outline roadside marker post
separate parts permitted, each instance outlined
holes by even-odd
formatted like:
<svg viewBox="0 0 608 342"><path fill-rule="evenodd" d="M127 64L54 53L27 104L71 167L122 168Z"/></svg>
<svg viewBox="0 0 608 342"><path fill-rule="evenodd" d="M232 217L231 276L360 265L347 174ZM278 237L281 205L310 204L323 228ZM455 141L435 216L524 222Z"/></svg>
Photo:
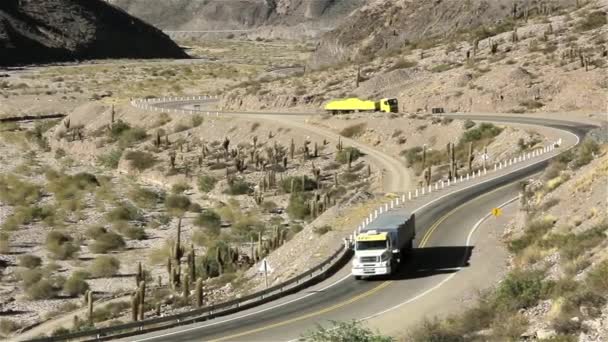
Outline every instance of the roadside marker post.
<svg viewBox="0 0 608 342"><path fill-rule="evenodd" d="M410 190L408 193L408 199L411 200L412 198L412 193Z"/></svg>
<svg viewBox="0 0 608 342"><path fill-rule="evenodd" d="M418 195L418 189L415 189L415 196L417 199Z"/></svg>

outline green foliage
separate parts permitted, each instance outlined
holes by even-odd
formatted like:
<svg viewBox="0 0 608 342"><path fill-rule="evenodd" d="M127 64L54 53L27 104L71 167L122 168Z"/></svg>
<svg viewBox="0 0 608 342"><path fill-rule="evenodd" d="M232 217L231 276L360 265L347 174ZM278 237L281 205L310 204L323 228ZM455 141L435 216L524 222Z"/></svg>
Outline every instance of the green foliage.
<svg viewBox="0 0 608 342"><path fill-rule="evenodd" d="M197 184L200 191L205 193L209 192L213 190L217 182L216 178L210 175L203 175L199 176Z"/></svg>
<svg viewBox="0 0 608 342"><path fill-rule="evenodd" d="M147 136L146 131L142 128L137 127L133 128L127 123L121 120L118 120L110 126L109 132L109 136L111 140L115 142L118 141L120 146L123 148L131 146L138 142L145 140Z"/></svg>
<svg viewBox="0 0 608 342"><path fill-rule="evenodd" d="M520 105L527 108L528 110L541 108L545 105L544 104L538 101L532 100L526 100L521 102L520 101Z"/></svg>
<svg viewBox="0 0 608 342"><path fill-rule="evenodd" d="M51 254L50 256L55 259L63 260L71 258L78 252L79 246L75 244L72 237L60 231L54 230L47 233L45 244L46 248Z"/></svg>
<svg viewBox="0 0 608 342"><path fill-rule="evenodd" d="M521 271L517 270L510 273L499 286L496 291L495 305L499 308L506 310L513 311L534 306L542 298L543 292L543 282L544 274L537 271Z"/></svg>
<svg viewBox="0 0 608 342"><path fill-rule="evenodd" d="M42 263L42 259L39 257L29 254L24 254L26 255L22 255L18 256L17 261L18 266L27 268L32 269L39 267Z"/></svg>
<svg viewBox="0 0 608 342"><path fill-rule="evenodd" d="M328 327L317 325L317 329L301 337L302 339L309 342L390 342L394 340L391 337L382 335L364 327L358 321L342 322L332 321L332 326Z"/></svg>
<svg viewBox="0 0 608 342"><path fill-rule="evenodd" d="M215 211L207 209L198 215L194 221L194 224L200 227L203 227L219 235L219 231L221 223L221 218Z"/></svg>
<svg viewBox="0 0 608 342"><path fill-rule="evenodd" d="M172 185L171 192L174 194L181 194L186 191L191 189L191 186L188 184L183 182L179 182Z"/></svg>
<svg viewBox="0 0 608 342"><path fill-rule="evenodd" d="M25 292L28 297L33 300L49 299L55 297L58 291L52 284L49 280L45 279L41 279L41 280L33 284L26 288Z"/></svg>
<svg viewBox="0 0 608 342"><path fill-rule="evenodd" d="M26 269L18 271L17 276L21 282L25 287L28 287L36 283L42 279L43 275L41 270L39 269Z"/></svg>
<svg viewBox="0 0 608 342"><path fill-rule="evenodd" d="M415 61L406 59L407 58L402 58L400 59L399 59L387 69L387 71L391 71L393 70L411 68L419 64Z"/></svg>
<svg viewBox="0 0 608 342"><path fill-rule="evenodd" d="M309 197L305 193L297 192L290 195L289 203L287 208L287 212L290 218L295 219L304 219L310 216L310 209L307 201Z"/></svg>
<svg viewBox="0 0 608 342"><path fill-rule="evenodd" d="M116 207L110 211L106 214L106 218L109 222L126 221L138 221L142 220L142 216L138 209L129 203L123 202Z"/></svg>
<svg viewBox="0 0 608 342"><path fill-rule="evenodd" d="M111 151L105 154L98 156L97 160L99 164L106 167L111 169L115 169L118 167L120 160L122 157L124 150L125 149L119 148L117 149L111 150Z"/></svg>
<svg viewBox="0 0 608 342"><path fill-rule="evenodd" d="M125 156L125 159L130 161L130 165L139 171L143 171L152 167L156 164L157 160L153 154L147 152L141 151L128 151Z"/></svg>
<svg viewBox="0 0 608 342"><path fill-rule="evenodd" d="M6 254L10 252L10 237L8 233L4 232L0 232L0 254Z"/></svg>
<svg viewBox="0 0 608 342"><path fill-rule="evenodd" d="M53 170L46 171L46 178L48 182L47 187L48 191L53 193L57 201L66 203L67 208L73 211L80 208L84 199L85 193L92 193L94 189L100 185L97 177L89 173L83 172L71 175L60 173Z"/></svg>
<svg viewBox="0 0 608 342"><path fill-rule="evenodd" d="M112 251L120 250L124 248L126 244L121 236L111 231L107 231L104 227L92 227L87 230L86 235L95 240L89 245L89 250L93 253L99 253L103 254Z"/></svg>
<svg viewBox="0 0 608 342"><path fill-rule="evenodd" d="M141 187L142 186L135 186L128 192L128 198L141 208L152 208L156 206L159 202L159 201L163 199L164 195L163 193L159 193L153 190Z"/></svg>
<svg viewBox="0 0 608 342"><path fill-rule="evenodd" d="M587 275L585 282L590 289L596 293L604 296L608 298L608 260L604 260L591 269Z"/></svg>
<svg viewBox="0 0 608 342"><path fill-rule="evenodd" d="M317 227L313 227L313 232L318 235L323 235L332 230L332 227L328 225L324 225L324 226Z"/></svg>
<svg viewBox="0 0 608 342"><path fill-rule="evenodd" d="M6 336L17 330L21 326L15 322L11 320L7 319L4 319L0 320L0 333L5 336Z"/></svg>
<svg viewBox="0 0 608 342"><path fill-rule="evenodd" d="M460 140L461 143L465 143L474 141L478 141L482 139L486 139L493 138L500 134L502 132L502 128L500 128L490 123L481 123L478 127L470 129L464 132L464 133Z"/></svg>
<svg viewBox="0 0 608 342"><path fill-rule="evenodd" d="M102 307L95 309L93 313L93 322L103 322L121 316L125 311L131 307L130 303L126 301L122 301L118 302L113 302L109 303Z"/></svg>
<svg viewBox="0 0 608 342"><path fill-rule="evenodd" d="M125 221L118 221L112 224L112 229L118 232L129 239L134 240L142 240L147 237L144 229L136 227L132 225ZM115 243L119 243L117 239L113 239L112 242Z"/></svg>
<svg viewBox="0 0 608 342"><path fill-rule="evenodd" d="M439 73L447 71L457 67L461 66L460 64L456 63L442 63L444 64L440 64L436 65L429 69L429 71L436 73Z"/></svg>
<svg viewBox="0 0 608 342"><path fill-rule="evenodd" d="M310 191L316 189L317 185L315 181L311 179L307 176L291 176L286 178L285 178L280 182L280 186L281 190L285 193L291 193L291 185L293 180L294 189L295 192ZM304 189L302 189L302 178L304 178Z"/></svg>
<svg viewBox="0 0 608 342"><path fill-rule="evenodd" d="M249 183L243 179L237 178L238 179L234 179L231 183L230 182L224 192L227 194L232 195L240 195L249 194L253 192L253 189L250 183Z"/></svg>
<svg viewBox="0 0 608 342"><path fill-rule="evenodd" d="M518 253L527 247L536 243L552 228L554 224L553 221L541 219L533 221L526 227L523 235L519 238L512 240L509 244L509 250L513 253Z"/></svg>
<svg viewBox="0 0 608 342"><path fill-rule="evenodd" d="M197 127L201 125L204 121L203 117L200 115L197 114L192 116L191 121L192 127Z"/></svg>
<svg viewBox="0 0 608 342"><path fill-rule="evenodd" d="M472 120L468 119L466 120L465 120L464 124L464 128L468 130L469 129L475 126L477 124Z"/></svg>
<svg viewBox="0 0 608 342"><path fill-rule="evenodd" d="M189 208L191 204L190 200L187 196L181 195L170 195L165 198L165 206L170 214L174 216L182 216Z"/></svg>
<svg viewBox="0 0 608 342"><path fill-rule="evenodd" d="M451 329L447 324L443 323L437 319L433 320L429 320L425 319L417 328L410 332L408 337L408 341L415 342L460 342L464 340L461 335Z"/></svg>
<svg viewBox="0 0 608 342"><path fill-rule="evenodd" d="M606 13L602 11L594 11L589 13L585 19L580 22L577 26L577 31L581 32L591 30L602 27L607 24Z"/></svg>
<svg viewBox="0 0 608 342"><path fill-rule="evenodd" d="M66 280L63 286L63 291L68 295L73 297L84 294L89 288L89 286L82 276L82 274L74 273Z"/></svg>
<svg viewBox="0 0 608 342"><path fill-rule="evenodd" d="M91 274L96 277L111 277L117 274L117 273L120 268L120 262L115 258L111 256L100 256L95 258L92 263L90 267Z"/></svg>
<svg viewBox="0 0 608 342"><path fill-rule="evenodd" d="M594 155L598 154L599 150L599 146L595 140L586 138L581 145L576 148L574 160L572 165L575 170L581 167L590 163L593 159Z"/></svg>
<svg viewBox="0 0 608 342"><path fill-rule="evenodd" d="M53 210L49 206L41 207L33 205L31 206L20 206L16 207L11 215L6 218L2 224L2 228L9 231L16 230L22 225L26 225L31 223L49 218L55 214Z"/></svg>
<svg viewBox="0 0 608 342"><path fill-rule="evenodd" d="M12 174L7 174L3 175L0 175L0 201L6 204L14 206L21 205L30 205L36 203L41 198L42 194L40 187L36 185L23 180Z"/></svg>
<svg viewBox="0 0 608 342"><path fill-rule="evenodd" d="M338 162L342 164L344 164L348 163L348 153L350 153L351 157L351 159L353 162L362 156L363 156L363 153L358 149L354 147L346 147L341 150L342 151L337 151L335 159L337 163Z"/></svg>
<svg viewBox="0 0 608 342"><path fill-rule="evenodd" d="M360 124L356 124L349 126L348 126L342 129L339 134L342 136L346 137L351 138L357 137L361 135L365 132L367 125L366 123L358 123Z"/></svg>

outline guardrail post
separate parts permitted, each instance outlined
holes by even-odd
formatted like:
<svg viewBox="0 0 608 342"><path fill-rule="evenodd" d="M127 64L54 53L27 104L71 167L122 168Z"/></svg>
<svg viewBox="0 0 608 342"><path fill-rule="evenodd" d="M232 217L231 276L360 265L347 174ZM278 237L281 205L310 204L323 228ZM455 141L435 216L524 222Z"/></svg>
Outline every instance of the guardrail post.
<svg viewBox="0 0 608 342"><path fill-rule="evenodd" d="M469 173L467 173L466 178L467 182L468 181L470 177Z"/></svg>
<svg viewBox="0 0 608 342"><path fill-rule="evenodd" d="M435 184L435 190L438 190L439 186L439 184L437 181Z"/></svg>
<svg viewBox="0 0 608 342"><path fill-rule="evenodd" d="M422 187L422 191L421 194L424 195L425 193L425 187Z"/></svg>
<svg viewBox="0 0 608 342"><path fill-rule="evenodd" d="M378 214L378 210L376 209L374 212L374 219L377 218Z"/></svg>
<svg viewBox="0 0 608 342"><path fill-rule="evenodd" d="M460 175L460 182L463 182L464 177L462 176L464 175Z"/></svg>
<svg viewBox="0 0 608 342"><path fill-rule="evenodd" d="M431 193L432 191L432 185L429 184L428 188L428 192Z"/></svg>
<svg viewBox="0 0 608 342"><path fill-rule="evenodd" d="M418 189L415 189L415 196L417 199L418 195Z"/></svg>
<svg viewBox="0 0 608 342"><path fill-rule="evenodd" d="M386 204L385 205L385 211L384 209L385 212L388 211L388 207L389 207L388 203Z"/></svg>
<svg viewBox="0 0 608 342"><path fill-rule="evenodd" d="M412 198L412 193L410 190L408 193L408 199L411 200Z"/></svg>
<svg viewBox="0 0 608 342"><path fill-rule="evenodd" d="M399 204L399 202L400 198L398 196L396 199L396 206L400 205Z"/></svg>
<svg viewBox="0 0 608 342"><path fill-rule="evenodd" d="M449 188L450 184L450 178L448 178L447 181L447 185Z"/></svg>

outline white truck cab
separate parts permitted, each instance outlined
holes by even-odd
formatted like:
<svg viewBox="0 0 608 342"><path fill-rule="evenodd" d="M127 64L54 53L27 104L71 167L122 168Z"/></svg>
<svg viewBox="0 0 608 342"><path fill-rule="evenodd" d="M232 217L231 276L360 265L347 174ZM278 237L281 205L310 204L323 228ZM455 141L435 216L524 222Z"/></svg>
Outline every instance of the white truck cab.
<svg viewBox="0 0 608 342"><path fill-rule="evenodd" d="M401 209L397 209L384 213L366 227L355 237L354 250L354 257L352 263L352 275L357 279L364 277L394 274L398 267L402 259L404 253L411 251L413 240L415 237L415 220L413 214L409 214Z"/></svg>
<svg viewBox="0 0 608 342"><path fill-rule="evenodd" d="M369 231L365 233L358 235L355 242L355 255L353 262L352 274L356 277L375 275L386 275L392 273L393 263L393 258L390 240L387 233L379 233L375 231Z"/></svg>

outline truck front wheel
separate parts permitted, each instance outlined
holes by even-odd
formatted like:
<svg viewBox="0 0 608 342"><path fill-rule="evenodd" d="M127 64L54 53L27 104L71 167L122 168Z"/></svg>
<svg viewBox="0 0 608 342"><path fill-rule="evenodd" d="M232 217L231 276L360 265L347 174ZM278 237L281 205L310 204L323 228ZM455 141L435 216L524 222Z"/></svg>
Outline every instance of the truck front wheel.
<svg viewBox="0 0 608 342"><path fill-rule="evenodd" d="M357 275L353 277L356 279L354 280L361 280L362 278L363 277Z"/></svg>

